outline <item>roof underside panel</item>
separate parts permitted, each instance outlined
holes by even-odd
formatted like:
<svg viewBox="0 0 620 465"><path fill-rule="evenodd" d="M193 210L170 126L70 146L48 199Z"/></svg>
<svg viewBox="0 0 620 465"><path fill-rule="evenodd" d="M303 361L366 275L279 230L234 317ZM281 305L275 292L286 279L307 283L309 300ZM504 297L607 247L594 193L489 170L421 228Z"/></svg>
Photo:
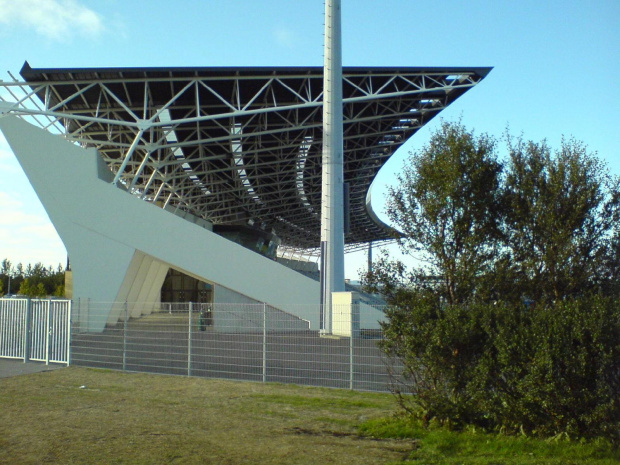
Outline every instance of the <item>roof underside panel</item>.
<svg viewBox="0 0 620 465"><path fill-rule="evenodd" d="M33 69L26 63L20 73L43 105L45 114L59 125L65 136L87 147L96 147L117 177L133 194L167 208L179 209L218 224L253 224L276 233L287 247L306 249L318 248L320 237L321 163L322 139L322 68L225 68ZM374 221L366 206L367 193L379 169L402 144L443 109L484 78L491 68L345 68L343 72L345 181L349 184L350 231L344 238L349 247L391 238L390 229Z"/></svg>

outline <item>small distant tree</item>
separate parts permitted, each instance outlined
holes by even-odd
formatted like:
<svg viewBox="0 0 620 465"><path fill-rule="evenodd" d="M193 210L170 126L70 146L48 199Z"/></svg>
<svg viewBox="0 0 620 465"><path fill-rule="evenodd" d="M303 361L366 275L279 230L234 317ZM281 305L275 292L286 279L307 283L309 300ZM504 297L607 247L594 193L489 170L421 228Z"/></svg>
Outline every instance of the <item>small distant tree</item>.
<svg viewBox="0 0 620 465"><path fill-rule="evenodd" d="M53 296L58 297L65 297L65 288L64 284L57 286L55 292L54 290Z"/></svg>
<svg viewBox="0 0 620 465"><path fill-rule="evenodd" d="M20 294L35 298L38 297L44 297L49 294L46 291L45 286L41 283L36 284L32 282L31 278L25 278L21 284L19 290L19 294Z"/></svg>

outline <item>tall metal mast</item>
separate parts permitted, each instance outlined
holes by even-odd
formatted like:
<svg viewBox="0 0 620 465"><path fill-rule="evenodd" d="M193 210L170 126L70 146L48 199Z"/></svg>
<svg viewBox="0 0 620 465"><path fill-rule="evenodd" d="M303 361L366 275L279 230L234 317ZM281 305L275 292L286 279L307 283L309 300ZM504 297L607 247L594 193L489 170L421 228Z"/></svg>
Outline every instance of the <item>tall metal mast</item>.
<svg viewBox="0 0 620 465"><path fill-rule="evenodd" d="M325 7L324 81L323 102L323 132L322 177L321 228L321 283L323 332L329 335L332 331L332 292L345 291L344 276L344 245L343 138L342 65L341 28L341 0L326 0Z"/></svg>

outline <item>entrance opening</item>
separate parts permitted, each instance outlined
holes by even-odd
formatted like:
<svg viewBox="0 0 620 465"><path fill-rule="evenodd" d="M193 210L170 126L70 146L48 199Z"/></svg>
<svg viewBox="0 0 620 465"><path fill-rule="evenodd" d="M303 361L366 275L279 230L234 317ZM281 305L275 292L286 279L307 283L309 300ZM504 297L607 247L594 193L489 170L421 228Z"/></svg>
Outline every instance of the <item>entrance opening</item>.
<svg viewBox="0 0 620 465"><path fill-rule="evenodd" d="M213 287L211 283L204 282L171 268L168 272L161 290L161 302L169 302L173 303L180 302L213 303Z"/></svg>

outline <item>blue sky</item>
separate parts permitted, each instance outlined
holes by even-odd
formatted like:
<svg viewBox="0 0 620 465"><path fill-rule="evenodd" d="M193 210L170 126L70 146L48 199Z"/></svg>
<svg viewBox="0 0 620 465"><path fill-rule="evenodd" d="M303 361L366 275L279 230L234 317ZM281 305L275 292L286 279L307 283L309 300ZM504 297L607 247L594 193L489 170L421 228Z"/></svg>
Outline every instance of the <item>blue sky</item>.
<svg viewBox="0 0 620 465"><path fill-rule="evenodd" d="M438 0L430 3L413 0L343 0L343 62L345 66L494 66L493 70L484 81L441 114L445 120L462 119L465 126L500 137L508 125L512 133L534 140L546 139L557 148L563 134L582 140L607 163L614 174L620 174L620 91L616 79L620 79L620 0L518 0ZM237 66L322 65L324 1L317 0L149 0L0 0L0 79L9 80L6 69L17 75L25 59L34 67ZM65 263L65 250L3 138L0 135L0 258L8 257L14 262ZM375 209L381 213L385 190L411 150L422 148L438 119L416 134L388 163L378 177L373 193ZM365 259L361 254L346 257L346 276L354 280Z"/></svg>

